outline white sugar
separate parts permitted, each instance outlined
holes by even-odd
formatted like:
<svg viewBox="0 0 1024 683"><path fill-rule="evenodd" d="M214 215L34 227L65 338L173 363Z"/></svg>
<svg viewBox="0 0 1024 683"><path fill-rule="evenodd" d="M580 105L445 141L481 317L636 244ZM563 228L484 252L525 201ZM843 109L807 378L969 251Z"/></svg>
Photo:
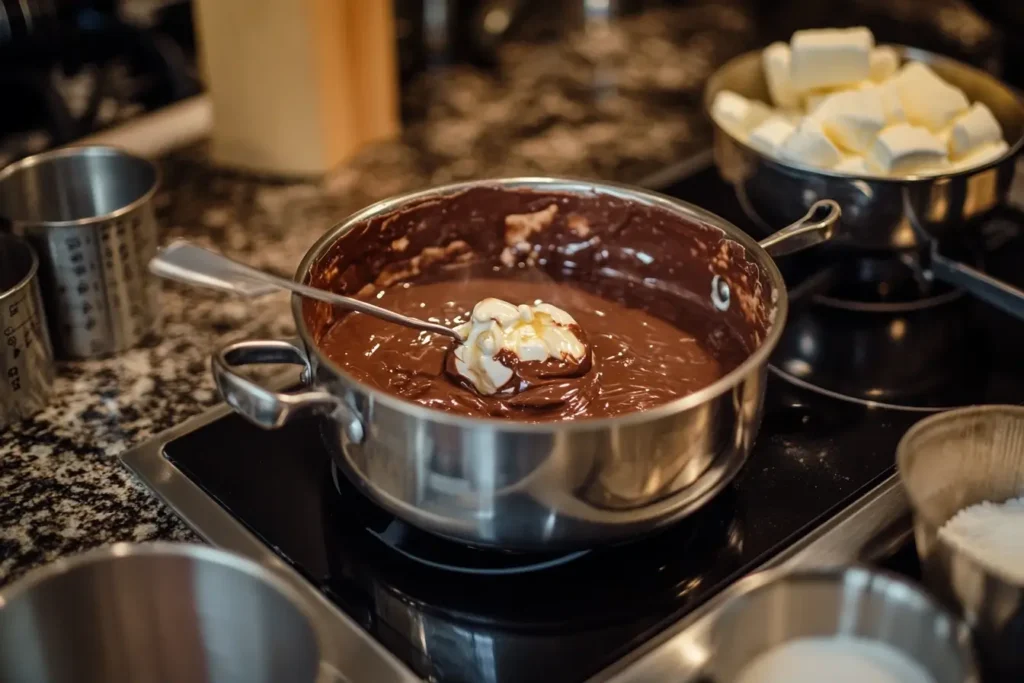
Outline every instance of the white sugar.
<svg viewBox="0 0 1024 683"><path fill-rule="evenodd" d="M861 638L841 637L819 637L798 639L774 648L759 656L740 673L737 683L853 683L935 683L934 679L922 666L900 651L884 643Z"/></svg>
<svg viewBox="0 0 1024 683"><path fill-rule="evenodd" d="M1024 496L1000 504L987 502L974 505L960 511L943 525L939 532L940 538L996 573L1013 582L1024 585Z"/></svg>

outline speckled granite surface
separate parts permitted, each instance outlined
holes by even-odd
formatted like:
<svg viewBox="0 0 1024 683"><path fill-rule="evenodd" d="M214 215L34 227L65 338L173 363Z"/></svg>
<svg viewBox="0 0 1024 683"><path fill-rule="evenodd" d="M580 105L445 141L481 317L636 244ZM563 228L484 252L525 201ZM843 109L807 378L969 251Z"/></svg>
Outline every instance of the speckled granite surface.
<svg viewBox="0 0 1024 683"><path fill-rule="evenodd" d="M650 12L543 47L506 46L497 74L457 68L424 76L406 97L418 121L397 141L374 146L319 184L284 184L217 171L206 163L202 148L183 150L163 160L164 188L158 198L163 240L185 236L263 268L290 275L310 244L333 223L373 200L407 190L466 178L529 174L560 174L633 181L706 147L709 132L699 106L702 83L719 63L756 43L754 20L741 0L693 0L679 9ZM162 302L164 321L150 344L112 359L62 365L50 406L33 418L0 433L0 585L56 557L117 541L190 540L193 534L120 466L116 454L218 402L207 365L210 351L231 338L288 336L294 330L285 295L245 304L210 293L166 285ZM961 0L941 0L940 4L966 11Z"/></svg>
<svg viewBox="0 0 1024 683"><path fill-rule="evenodd" d="M158 199L163 240L186 236L258 266L291 275L308 246L333 223L373 200L410 189L464 178L545 173L634 180L707 145L707 131L698 106L701 85L714 66L751 44L752 25L739 5L697 2L684 9L643 15L593 34L534 49L509 45L496 75L459 67L430 75L414 85L407 99L419 116L400 141L374 146L320 184L282 184L215 170L205 162L202 148L184 150L163 160L164 188ZM247 303L168 284L162 299L164 322L150 344L109 360L62 364L50 406L33 418L0 432L0 584L57 557L115 541L188 540L194 535L120 466L116 454L218 402L207 364L210 351L230 339L294 333L286 295Z"/></svg>

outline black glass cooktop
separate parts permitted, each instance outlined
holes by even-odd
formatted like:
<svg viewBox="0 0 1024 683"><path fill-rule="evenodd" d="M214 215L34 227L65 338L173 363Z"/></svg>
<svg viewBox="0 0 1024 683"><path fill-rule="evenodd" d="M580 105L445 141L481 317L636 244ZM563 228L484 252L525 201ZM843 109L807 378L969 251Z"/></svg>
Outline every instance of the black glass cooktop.
<svg viewBox="0 0 1024 683"><path fill-rule="evenodd" d="M733 483L704 509L672 528L631 543L565 555L510 554L464 547L411 528L378 508L334 472L314 421L297 422L277 431L262 431L233 416L218 419L166 444L164 456L423 679L448 683L581 682L603 669L820 524L893 471L895 447L903 432L926 412L879 407L804 388L771 373L762 427L747 465ZM979 372L989 396L1010 395L1024 384L1020 361L1008 358L1024 325L1003 318L979 318L989 359ZM853 393L877 388L894 401L928 402L929 387L913 386L910 399L898 370L925 351L903 348L903 364L893 355L884 368L861 358L857 386L840 377ZM743 225L727 189L706 169L668 188ZM900 326L890 321L885 327L894 335Z"/></svg>
<svg viewBox="0 0 1024 683"><path fill-rule="evenodd" d="M775 377L770 382L764 424L750 461L735 483L697 515L660 534L624 545L559 557L510 555L450 545L403 525L375 507L344 480L337 483L314 421L296 423L277 431L265 432L234 416L222 418L166 445L165 456L424 679L448 682L582 682L706 600L725 585L758 565L891 471L896 443L917 414L874 410L793 390Z"/></svg>

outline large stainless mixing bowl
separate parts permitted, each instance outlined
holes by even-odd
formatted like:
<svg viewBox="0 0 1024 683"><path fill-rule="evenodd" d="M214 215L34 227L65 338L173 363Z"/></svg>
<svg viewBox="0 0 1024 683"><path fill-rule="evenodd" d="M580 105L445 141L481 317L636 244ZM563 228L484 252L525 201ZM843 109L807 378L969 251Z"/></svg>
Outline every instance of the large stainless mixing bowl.
<svg viewBox="0 0 1024 683"><path fill-rule="evenodd" d="M86 683L330 683L338 680L332 668L320 662L326 634L318 632L304 599L270 570L242 557L204 546L162 543L133 545L122 543L52 562L0 591L0 680L7 682Z"/></svg>
<svg viewBox="0 0 1024 683"><path fill-rule="evenodd" d="M300 412L330 414L322 423L323 439L337 466L381 506L420 528L470 543L514 549L564 549L622 540L676 521L699 507L725 485L745 462L760 422L767 359L779 338L786 318L787 297L783 280L768 252L783 253L826 239L839 212L833 202L825 218L811 219L775 235L760 245L730 223L702 209L655 194L622 186L569 180L526 178L459 184L389 199L357 213L325 234L309 251L298 268L297 279L350 294L387 272L417 270L407 244L438 250L459 240L485 252L504 229L506 215L531 213L552 203L574 207L593 227L591 238L570 246L574 261L595 258L629 282L647 282L652 261L671 263L680 280L660 285L684 290L709 310L715 301L723 323L753 333L752 354L741 365L705 389L656 408L614 418L532 424L510 420L470 418L433 410L362 385L321 353L315 341L325 328L315 320L331 314L330 306L294 300L293 309L301 342L245 342L229 345L213 357L213 370L221 393L236 410L263 427L277 427ZM305 365L314 388L291 395L271 392L238 375L232 367L262 361ZM628 241L633 220L659 232L641 245ZM573 213L554 219L565 229ZM443 227L443 237L423 232Z"/></svg>
<svg viewBox="0 0 1024 683"><path fill-rule="evenodd" d="M954 410L930 417L914 426L902 439L897 450L898 471L913 509L915 538L927 581L934 591L961 606L968 621L975 630L977 646L985 672L993 674L991 680L1024 681L1024 586L987 569L939 537L939 528L962 509L984 501L1001 502L1024 494L1024 407L992 405Z"/></svg>
<svg viewBox="0 0 1024 683"><path fill-rule="evenodd" d="M733 587L734 596L716 612L709 637L709 659L704 668L707 680L722 683L735 681L742 670L761 654L795 640L809 638L857 638L886 644L923 667L935 683L977 683L978 679L967 627L917 587L902 579L861 567L841 567L793 572L775 570L756 574ZM829 679L829 671L819 671L822 682Z"/></svg>

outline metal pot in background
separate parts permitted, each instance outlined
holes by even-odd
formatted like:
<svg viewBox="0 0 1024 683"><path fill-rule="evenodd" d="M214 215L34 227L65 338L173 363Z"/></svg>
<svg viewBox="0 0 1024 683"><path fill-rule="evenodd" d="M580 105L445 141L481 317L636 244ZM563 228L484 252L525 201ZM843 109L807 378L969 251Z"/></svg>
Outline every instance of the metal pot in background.
<svg viewBox="0 0 1024 683"><path fill-rule="evenodd" d="M325 636L318 631L302 598L271 570L239 556L205 546L156 543L139 545L119 544L48 564L0 591L0 680L58 683L102 683L117 681L144 683L323 683L336 680L330 668L320 665Z"/></svg>
<svg viewBox="0 0 1024 683"><path fill-rule="evenodd" d="M159 171L153 163L110 146L82 146L62 148L23 159L0 170L0 224L31 242L40 259L40 278L54 349L59 357L77 359L115 354L137 345L156 325L158 318L158 283L146 270L147 261L157 252L157 230L152 200L159 183Z"/></svg>
<svg viewBox="0 0 1024 683"><path fill-rule="evenodd" d="M0 428L20 419L27 417L42 409L49 399L54 373L54 358L46 325L38 273L38 258L30 245L22 239L12 235L0 233Z"/></svg>
<svg viewBox="0 0 1024 683"><path fill-rule="evenodd" d="M1024 320L1024 292L940 253L939 245L946 240L956 243L1005 199L1015 174L1017 158L1024 147L1024 98L986 72L948 58L917 49L896 46L903 59L925 62L946 81L962 89L970 100L986 103L1000 123L1010 148L1002 157L976 168L942 175L898 178L859 177L772 159L714 124L714 157L722 177L735 188L738 202L750 219L766 230L798 218L814 201L826 197L838 201L844 213L834 241L834 249L895 251L914 261L927 276L950 284ZM710 78L704 93L707 113L717 93L728 89L755 100L770 101L758 50L731 59Z"/></svg>
<svg viewBox="0 0 1024 683"><path fill-rule="evenodd" d="M916 546L922 561L925 579L933 591L960 607L973 630L984 672L997 681L1024 681L1024 587L987 569L938 536L940 527L962 509L984 501L998 502L1024 495L1024 406L989 405L954 410L930 417L911 428L901 440L897 449L898 472L913 509Z"/></svg>
<svg viewBox="0 0 1024 683"><path fill-rule="evenodd" d="M724 683L737 680L741 671L761 654L792 641L804 638L859 638L880 642L900 652L925 669L935 683L979 683L967 627L919 588L900 578L860 567L841 567L790 572L783 570L761 572L734 586L732 596L714 614L708 644L709 658L703 669L707 680ZM827 680L827 672L822 672L822 680Z"/></svg>

